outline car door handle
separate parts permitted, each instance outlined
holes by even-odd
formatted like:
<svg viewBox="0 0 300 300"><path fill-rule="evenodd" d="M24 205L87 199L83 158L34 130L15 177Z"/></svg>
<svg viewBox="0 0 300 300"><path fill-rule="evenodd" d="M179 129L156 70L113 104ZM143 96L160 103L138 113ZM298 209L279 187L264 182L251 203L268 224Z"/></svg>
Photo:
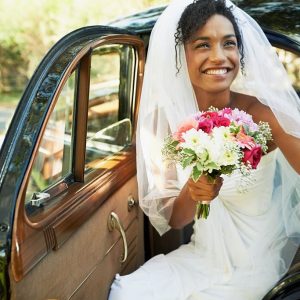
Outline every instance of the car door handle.
<svg viewBox="0 0 300 300"><path fill-rule="evenodd" d="M123 241L124 249L124 253L120 260L122 264L123 263L126 261L128 254L128 250L127 241L124 229L117 214L115 212L111 212L108 219L108 227L109 231L114 231L112 230L117 229L120 233Z"/></svg>

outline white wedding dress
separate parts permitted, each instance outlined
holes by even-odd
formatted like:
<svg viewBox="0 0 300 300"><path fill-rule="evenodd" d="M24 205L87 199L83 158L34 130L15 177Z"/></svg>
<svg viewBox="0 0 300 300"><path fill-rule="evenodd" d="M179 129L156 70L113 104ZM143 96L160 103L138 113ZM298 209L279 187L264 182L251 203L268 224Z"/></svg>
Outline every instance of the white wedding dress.
<svg viewBox="0 0 300 300"><path fill-rule="evenodd" d="M132 274L125 276L117 276L111 288L110 300L122 299L135 300L224 300L257 300L262 298L265 294L276 282L282 274L284 261L281 257L282 250L286 243L281 222L278 222L280 215L280 201L276 201L275 183L273 181L276 170L276 156L279 150L275 150L264 156L254 173L253 180L248 186L246 192L241 194L237 190L236 183L241 175L235 174L225 179L219 195L211 204L210 214L207 220L201 219L194 224L194 233L189 244L185 245L166 255L158 255L151 259Z"/></svg>

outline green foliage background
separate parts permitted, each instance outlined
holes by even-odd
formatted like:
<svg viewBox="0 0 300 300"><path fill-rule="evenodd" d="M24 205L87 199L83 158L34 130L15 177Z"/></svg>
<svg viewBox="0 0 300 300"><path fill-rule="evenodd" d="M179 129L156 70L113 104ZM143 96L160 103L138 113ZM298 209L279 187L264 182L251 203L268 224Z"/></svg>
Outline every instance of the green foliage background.
<svg viewBox="0 0 300 300"><path fill-rule="evenodd" d="M73 30L83 26L99 24L104 24L111 20L137 12L149 7L167 4L169 0L64 0L0 0L0 104L13 104L17 102L26 84L40 61L50 47L64 35Z"/></svg>

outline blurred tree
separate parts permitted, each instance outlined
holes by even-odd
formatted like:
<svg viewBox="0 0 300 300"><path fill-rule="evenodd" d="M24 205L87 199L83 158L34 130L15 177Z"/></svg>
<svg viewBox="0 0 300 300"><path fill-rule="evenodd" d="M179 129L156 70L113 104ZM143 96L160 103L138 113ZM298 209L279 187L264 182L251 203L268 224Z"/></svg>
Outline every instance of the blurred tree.
<svg viewBox="0 0 300 300"><path fill-rule="evenodd" d="M32 74L39 62L46 53L50 47L64 35L73 30L83 26L99 24L104 24L116 18L130 14L144 9L151 6L167 4L170 0L132 0L128 1L120 0L91 0L87 1L77 0L0 0L0 92L7 92L13 90L23 89L25 84Z"/></svg>
<svg viewBox="0 0 300 300"><path fill-rule="evenodd" d="M21 45L17 43L14 39L8 38L5 40L0 42L0 91L6 92L6 93L20 90L24 85L27 80L26 72L29 62L29 60L22 56L22 49Z"/></svg>

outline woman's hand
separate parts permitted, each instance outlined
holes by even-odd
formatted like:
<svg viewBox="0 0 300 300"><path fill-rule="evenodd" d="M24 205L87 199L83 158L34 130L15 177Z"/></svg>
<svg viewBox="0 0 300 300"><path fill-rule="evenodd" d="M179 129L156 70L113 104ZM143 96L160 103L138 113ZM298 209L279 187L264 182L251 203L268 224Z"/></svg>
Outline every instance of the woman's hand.
<svg viewBox="0 0 300 300"><path fill-rule="evenodd" d="M184 226L188 224L194 219L197 201L204 201L208 204L218 195L221 187L223 183L223 177L217 177L214 182L211 182L207 176L202 175L196 183L191 179L188 180L181 191L179 195L175 200L171 217L169 223L170 226L177 229L183 228Z"/></svg>
<svg viewBox="0 0 300 300"><path fill-rule="evenodd" d="M197 180L199 181L195 182L190 178L187 183L189 193L192 200L205 202L205 204L209 204L212 200L218 196L220 189L222 186L223 182L223 178L221 177L217 177L214 181L210 180L207 176L203 175Z"/></svg>

